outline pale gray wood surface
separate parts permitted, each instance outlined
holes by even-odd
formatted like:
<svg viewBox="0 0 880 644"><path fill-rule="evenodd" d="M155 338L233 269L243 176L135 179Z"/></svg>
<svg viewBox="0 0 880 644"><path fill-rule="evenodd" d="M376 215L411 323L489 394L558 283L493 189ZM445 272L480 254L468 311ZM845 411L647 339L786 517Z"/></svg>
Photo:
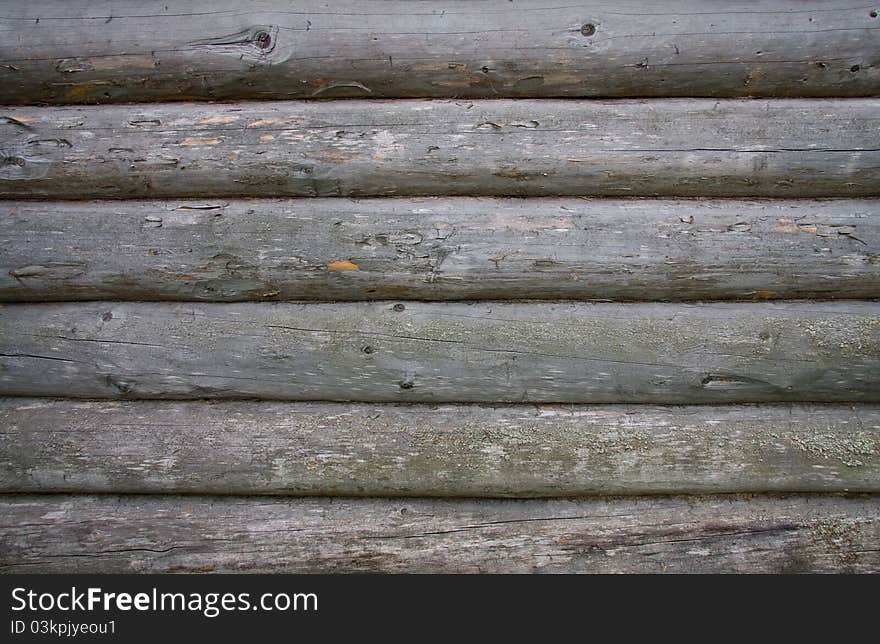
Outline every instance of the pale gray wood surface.
<svg viewBox="0 0 880 644"><path fill-rule="evenodd" d="M439 402L617 402L692 403L796 401L828 402L843 401L880 402L880 302L833 302L678 304L526 303L241 303L207 304L95 302L62 304L19 304L0 306L0 394L117 398L255 398L305 400Z"/></svg>
<svg viewBox="0 0 880 644"><path fill-rule="evenodd" d="M852 197L880 195L880 99L744 100L670 99L666 100L582 101L575 100L259 102L227 104L168 104L85 107L6 107L0 111L0 198L153 198L202 197L483 195L488 196L667 196Z"/></svg>
<svg viewBox="0 0 880 644"><path fill-rule="evenodd" d="M246 402L120 402L9 398L0 401L0 492L279 494L342 496L523 497L724 492L880 492L880 407L871 405L754 405L667 407L643 406L530 406L413 405Z"/></svg>
<svg viewBox="0 0 880 644"><path fill-rule="evenodd" d="M464 96L476 97L717 96L862 96L880 93L877 6L870 3L823 0L667 0L660 3L602 0L562 3L541 0L425 1L338 0L331 3L314 0L292 3L280 0L190 2L53 0L7 1L0 4L0 29L7 35L0 44L0 97L6 102L114 102L197 99Z"/></svg>
<svg viewBox="0 0 880 644"><path fill-rule="evenodd" d="M261 497L0 495L0 572L47 572L523 572L566 573L579 572L880 572L880 497L792 496L639 497L580 500L497 500L289 499Z"/></svg>
<svg viewBox="0 0 880 644"><path fill-rule="evenodd" d="M505 199L463 198L376 199L124 201L71 202L0 201L0 301L91 300L197 300L208 301L424 299L582 299L655 300L817 298L872 298L880 296L880 200L773 200L755 201L705 200Z"/></svg>

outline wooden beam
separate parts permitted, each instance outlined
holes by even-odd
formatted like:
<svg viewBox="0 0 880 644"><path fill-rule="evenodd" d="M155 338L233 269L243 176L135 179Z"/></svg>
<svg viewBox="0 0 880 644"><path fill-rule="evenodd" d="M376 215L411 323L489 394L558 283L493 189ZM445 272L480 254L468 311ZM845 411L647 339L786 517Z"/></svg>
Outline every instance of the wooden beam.
<svg viewBox="0 0 880 644"><path fill-rule="evenodd" d="M252 402L112 402L9 398L0 400L0 426L4 427L0 464L0 492L272 494L366 496L481 497L558 497L597 494L664 494L720 492L880 492L880 405L790 405L657 407L649 406L554 406L386 405Z"/></svg>
<svg viewBox="0 0 880 644"><path fill-rule="evenodd" d="M179 4L148 0L126 7L114 3L79 0L42 0L24 3L4 3L0 29L13 36L0 45L0 93L4 102L91 103L207 99L442 97L811 96L865 96L878 94L877 14L870 3L842 3L831 0L671 0L650 4L604 0L570 4L537 0L491 0L476 2L341 0L334 2L266 0L246 3L214 0L196 13Z"/></svg>
<svg viewBox="0 0 880 644"><path fill-rule="evenodd" d="M305 499L179 496L6 496L0 496L0 570L5 573L237 572L461 572L528 573L727 572L750 573L839 572L880 573L880 497L792 496L639 497L579 500L481 500Z"/></svg>
<svg viewBox="0 0 880 644"><path fill-rule="evenodd" d="M246 398L388 402L722 403L727 402L880 402L880 302L664 304L450 303L285 303L197 304L91 302L67 304L15 304L0 309L0 394L116 398Z"/></svg>
<svg viewBox="0 0 880 644"><path fill-rule="evenodd" d="M688 100L656 101L566 101L562 100L265 102L229 104L174 104L85 107L10 107L0 110L0 144L5 160L0 168L0 198L41 198L45 199L318 196L584 196L855 197L880 195L880 99L753 101Z"/></svg>
<svg viewBox="0 0 880 644"><path fill-rule="evenodd" d="M374 199L139 201L56 202L0 201L0 301L122 300L235 301L259 300L484 299L588 299L643 300L846 298L880 298L880 264L875 259L880 243L880 200L705 201L691 200L500 199L462 198Z"/></svg>

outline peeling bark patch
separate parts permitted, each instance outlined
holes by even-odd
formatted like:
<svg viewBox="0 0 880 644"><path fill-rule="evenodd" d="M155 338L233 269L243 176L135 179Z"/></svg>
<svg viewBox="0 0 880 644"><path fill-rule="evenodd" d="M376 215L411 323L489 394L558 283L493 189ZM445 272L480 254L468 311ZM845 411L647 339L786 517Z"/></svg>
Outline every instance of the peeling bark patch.
<svg viewBox="0 0 880 644"><path fill-rule="evenodd" d="M216 145L221 141L216 138L188 138L183 140L178 144L185 146L205 146Z"/></svg>
<svg viewBox="0 0 880 644"><path fill-rule="evenodd" d="M55 263L44 265L30 265L9 271L10 276L17 279L24 279L28 278L64 280L79 276L85 273L87 267L82 263Z"/></svg>
<svg viewBox="0 0 880 644"><path fill-rule="evenodd" d="M359 271L359 266L355 263L349 260L337 260L328 264L327 269L335 271Z"/></svg>
<svg viewBox="0 0 880 644"><path fill-rule="evenodd" d="M317 96L326 92L339 89L353 89L361 91L368 94L372 94L373 92L370 88L356 81L342 81L324 84L312 92L311 96Z"/></svg>
<svg viewBox="0 0 880 644"><path fill-rule="evenodd" d="M701 381L702 387L709 389L728 389L732 390L750 387L759 387L774 386L767 382L746 376L725 375L707 374Z"/></svg>
<svg viewBox="0 0 880 644"><path fill-rule="evenodd" d="M517 80L514 84L514 90L524 92L536 91L544 85L544 77L539 75L534 76L530 76Z"/></svg>
<svg viewBox="0 0 880 644"><path fill-rule="evenodd" d="M36 117L20 116L16 118L8 117L0 117L0 124L4 124L13 125L32 132L33 128L29 123L35 121Z"/></svg>
<svg viewBox="0 0 880 644"><path fill-rule="evenodd" d="M804 233L817 234L817 227L813 225L803 224L785 223L785 222L771 229L775 232L787 234L796 234L804 232Z"/></svg>
<svg viewBox="0 0 880 644"><path fill-rule="evenodd" d="M165 171L174 169L179 166L179 160L172 158L170 159L157 159L153 161L148 161L145 159L135 159L133 163L129 165L129 170L133 172L142 172L149 173L159 171Z"/></svg>
<svg viewBox="0 0 880 644"><path fill-rule="evenodd" d="M778 223L771 231L786 234L795 234L804 233L811 234L821 237L834 237L843 236L864 244L865 242L854 235L857 227L849 225L802 223L797 223L787 217L777 219Z"/></svg>
<svg viewBox="0 0 880 644"><path fill-rule="evenodd" d="M214 116L200 119L194 122L197 125L204 125L225 124L234 122L238 120L238 117L232 116Z"/></svg>

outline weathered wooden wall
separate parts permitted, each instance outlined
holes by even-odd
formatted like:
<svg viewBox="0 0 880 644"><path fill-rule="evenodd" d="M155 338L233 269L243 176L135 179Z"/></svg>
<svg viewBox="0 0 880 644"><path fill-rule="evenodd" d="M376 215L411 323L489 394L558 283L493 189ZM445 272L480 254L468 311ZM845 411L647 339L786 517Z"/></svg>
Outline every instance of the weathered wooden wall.
<svg viewBox="0 0 880 644"><path fill-rule="evenodd" d="M322 198L305 200L89 201L83 202L0 201L0 299L7 301L91 300L167 300L240 301L245 300L528 299L692 300L697 299L880 298L880 199L730 201L726 200L512 199L431 198L358 200Z"/></svg>
<svg viewBox="0 0 880 644"><path fill-rule="evenodd" d="M880 151L880 8L820 0L668 0L658 4L596 0L560 6L538 0L400 0L188 3L33 0L0 8L0 293L0 572L879 572L880 568Z"/></svg>
<svg viewBox="0 0 880 644"><path fill-rule="evenodd" d="M246 3L216 0L208 4L144 0L134 3L53 0L3 3L0 30L12 35L0 43L0 85L3 102L97 103L164 100L368 97L505 97L758 96L877 96L880 92L877 7L868 3L844 3L833 0L667 0L661 3L599 0L565 4L536 0L441 1L338 0L334 2L262 0Z"/></svg>
<svg viewBox="0 0 880 644"><path fill-rule="evenodd" d="M561 100L273 102L210 105L183 104L64 107L12 107L3 109L0 121L0 198L84 199L88 198L275 197L460 195L537 196L851 197L880 195L880 119L877 100L680 100L660 101L579 101Z"/></svg>

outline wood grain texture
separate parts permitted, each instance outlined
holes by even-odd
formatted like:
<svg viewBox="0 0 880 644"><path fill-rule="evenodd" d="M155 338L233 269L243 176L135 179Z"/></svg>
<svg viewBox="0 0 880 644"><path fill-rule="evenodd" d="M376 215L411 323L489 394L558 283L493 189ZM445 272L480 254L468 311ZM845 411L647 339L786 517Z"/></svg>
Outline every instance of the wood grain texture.
<svg viewBox="0 0 880 644"><path fill-rule="evenodd" d="M880 298L880 200L765 201L693 200L496 199L464 198L264 200L43 202L0 200L0 301L120 300L237 301L257 300L486 299L574 299L655 300L816 298Z"/></svg>
<svg viewBox="0 0 880 644"><path fill-rule="evenodd" d="M110 402L9 398L0 400L0 492L275 494L338 496L507 497L551 497L599 494L649 494L757 492L880 492L880 405L789 405L657 407L649 406L551 406L387 405L250 402Z"/></svg>
<svg viewBox="0 0 880 644"><path fill-rule="evenodd" d="M667 304L441 303L254 303L204 304L92 302L65 304L19 304L0 307L0 394L117 398L253 398L300 400L436 402L697 403L797 401L828 402L880 402L880 302Z"/></svg>
<svg viewBox="0 0 880 644"><path fill-rule="evenodd" d="M0 28L9 35L0 46L0 95L4 102L94 103L194 99L380 97L450 97L801 96L866 96L880 93L877 7L866 2L844 3L828 0L667 0L661 3L597 0L566 4L535 0L439 1L340 0L336 2L267 0L245 3L215 0L210 5L143 0L136 3L82 0L42 0L3 3Z"/></svg>
<svg viewBox="0 0 880 644"><path fill-rule="evenodd" d="M307 196L588 196L855 197L880 195L880 99L704 100L671 99L662 101L572 101L560 100L267 102L224 104L174 104L85 107L6 107L0 111L0 198L50 199Z"/></svg>
<svg viewBox="0 0 880 644"><path fill-rule="evenodd" d="M643 497L580 500L485 500L295 499L239 497L0 495L0 572L106 573L139 572L492 572L496 573L747 572L880 572L880 497L789 496Z"/></svg>

